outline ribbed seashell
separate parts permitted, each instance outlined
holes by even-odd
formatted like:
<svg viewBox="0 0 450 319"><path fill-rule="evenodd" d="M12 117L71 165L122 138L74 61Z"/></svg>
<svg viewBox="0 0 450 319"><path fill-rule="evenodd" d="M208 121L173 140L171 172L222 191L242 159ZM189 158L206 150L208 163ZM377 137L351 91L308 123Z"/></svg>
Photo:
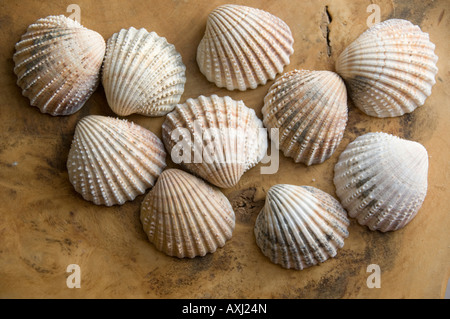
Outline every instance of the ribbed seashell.
<svg viewBox="0 0 450 319"><path fill-rule="evenodd" d="M356 218L361 225L366 225L372 230L378 230L383 232L392 231L402 228L414 218L422 205L427 192L428 158L426 149L419 143L402 139L386 133L369 133L359 137L349 145L340 156L334 170L334 183L336 187L336 192L343 206L348 212L350 217Z"/></svg>
<svg viewBox="0 0 450 319"><path fill-rule="evenodd" d="M218 189L209 185L202 180L186 172L175 169L167 169L161 175L156 184L142 202L140 218L149 240L159 250L170 256L175 256L179 258L202 256L215 252L217 248L224 246L227 240L231 239L235 224L235 214L229 201Z"/></svg>
<svg viewBox="0 0 450 319"><path fill-rule="evenodd" d="M264 100L263 114L265 127L270 129L275 128L279 129L279 149L283 151L285 156L293 158L296 163L301 162L307 165L322 163L332 155L342 139L348 119L347 96L345 85L341 78L335 73L327 71L294 70L283 75L273 84Z"/></svg>
<svg viewBox="0 0 450 319"><path fill-rule="evenodd" d="M198 47L197 54L197 62L201 71L209 81L214 83L219 87L224 87L231 91L237 89L244 91L250 88L254 89L259 85L275 78L277 74L282 72L284 67L290 63L290 57L293 53L293 37L287 24L277 17L265 11L245 6L227 4L217 8L210 13L207 21L206 32Z"/></svg>
<svg viewBox="0 0 450 319"><path fill-rule="evenodd" d="M162 135L164 143L174 162L182 165L188 170L215 185L224 188L228 188L237 184L244 173L258 163L265 155L267 148L267 135L263 128L261 120L257 117L254 110L249 108L241 101L236 101L228 97L219 97L215 95L209 97L200 96L196 99L189 99L183 104L177 105L174 111L168 114L162 128ZM178 156L182 147L184 155Z"/></svg>
<svg viewBox="0 0 450 319"><path fill-rule="evenodd" d="M348 237L347 229L349 222L345 211L337 200L330 195L316 188L307 186L281 185L275 185L268 191L265 205L257 218L254 231L257 243L263 254L276 264L280 265L284 268L301 270L325 261L337 255L337 249L344 247L344 239Z"/></svg>
<svg viewBox="0 0 450 319"><path fill-rule="evenodd" d="M165 161L166 154L162 143L157 136L145 128L128 121L103 116L91 115L84 118L77 124L67 163L69 178L76 191L82 195L84 199L99 205L104 205L108 206L119 205L132 200L137 196L145 193L148 188L154 185L155 181L166 166Z"/></svg>
<svg viewBox="0 0 450 319"><path fill-rule="evenodd" d="M425 100L431 93L432 87L435 83L435 77L438 71L436 64L438 58L434 52L435 46L429 39L429 35L421 31L420 27L414 25L409 21L397 19L391 19L373 26L361 35L343 51L336 63L336 72L343 77L346 82L350 97L358 108L366 114L377 117L393 117L412 112L418 107L424 104Z"/></svg>
<svg viewBox="0 0 450 319"><path fill-rule="evenodd" d="M81 108L96 89L99 83L99 74L105 52L105 42L102 36L96 32L88 29L73 20L61 15L62 16L50 16L38 20L28 27L27 31L16 45L16 51L13 57L15 64L14 71L18 78L17 84L22 90L22 94L30 100L31 105L39 108L42 113L47 113L56 116L73 114Z"/></svg>
<svg viewBox="0 0 450 319"><path fill-rule="evenodd" d="M166 38L158 36L155 32L149 32L143 28L138 30L132 27L114 34L107 42L106 54L103 69L102 81L109 106L117 115L126 116L136 113L147 116L162 116L171 111L179 101L184 91L184 86L186 81L185 68L181 56L176 50L175 46L167 42Z"/></svg>

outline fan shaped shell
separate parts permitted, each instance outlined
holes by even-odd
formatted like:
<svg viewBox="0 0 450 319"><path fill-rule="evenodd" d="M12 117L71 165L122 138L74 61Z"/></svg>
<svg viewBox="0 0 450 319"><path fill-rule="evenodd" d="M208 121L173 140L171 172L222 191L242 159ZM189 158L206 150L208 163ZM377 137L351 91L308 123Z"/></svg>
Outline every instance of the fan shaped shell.
<svg viewBox="0 0 450 319"><path fill-rule="evenodd" d="M283 75L273 84L264 100L263 114L265 127L279 129L279 147L287 157L292 157L297 163L301 162L307 165L322 163L332 155L342 139L348 119L347 96L345 85L341 78L335 73L327 71L294 70Z"/></svg>
<svg viewBox="0 0 450 319"><path fill-rule="evenodd" d="M336 72L343 77L346 82L349 91L349 95L357 107L366 114L377 117L394 117L409 113L425 103L426 98L430 95L437 71L436 63L438 59L434 52L435 46L429 39L429 35L408 21L399 19L391 19L375 25L366 31L343 51L336 63Z"/></svg>
<svg viewBox="0 0 450 319"><path fill-rule="evenodd" d="M273 263L278 264L285 268L301 270L325 261L337 255L337 249L344 247L344 239L348 237L347 229L349 222L345 211L337 200L330 195L316 188L307 186L281 185L274 185L268 192L265 205L257 218L254 230L257 244L264 255L268 257Z"/></svg>
<svg viewBox="0 0 450 319"><path fill-rule="evenodd" d="M166 154L162 143L157 136L145 128L128 121L102 116L91 115L84 118L77 124L74 137L68 158L67 165L70 180L76 191L82 195L84 199L99 205L104 205L108 206L119 205L132 200L137 196L145 193L146 189L152 186L166 165L165 160Z"/></svg>
<svg viewBox="0 0 450 319"><path fill-rule="evenodd" d="M236 185L243 174L258 163L265 155L267 148L267 134L263 129L262 122L257 117L254 110L249 108L241 101L236 101L228 97L219 97L215 95L209 97L200 96L196 99L189 99L183 104L178 105L174 111L168 114L162 128L163 141L167 149L171 154L173 162L180 163L190 171L217 186L227 188ZM178 156L182 149L182 156Z"/></svg>
<svg viewBox="0 0 450 319"><path fill-rule="evenodd" d="M414 218L422 205L427 192L428 158L426 149L419 143L402 139L386 133L369 133L359 137L349 145L340 156L334 170L334 183L336 187L336 192L343 206L348 212L350 217L356 218L360 224L368 226L371 230L392 231L402 228Z"/></svg>
<svg viewBox="0 0 450 319"><path fill-rule="evenodd" d="M132 27L116 33L108 40L104 64L102 81L108 102L112 110L121 117L136 113L148 116L162 116L173 110L183 94L186 80L185 73L185 66L182 61L181 55L177 52L174 45L168 43L166 38L158 36L155 32L148 32L143 28L138 30Z"/></svg>
<svg viewBox="0 0 450 319"><path fill-rule="evenodd" d="M244 91L250 88L254 89L261 84L265 84L269 79L273 80L277 74L282 72L284 67L290 63L289 59L293 52L293 38L289 27L280 19L269 13L262 10L244 6L227 4L219 7L210 13L207 22L206 32L198 47L197 54L197 60L200 70L210 82L214 83L219 87L224 87L231 91L237 89Z"/></svg>
<svg viewBox="0 0 450 319"><path fill-rule="evenodd" d="M31 105L38 107L42 113L46 113L56 116L73 114L81 108L99 85L99 74L105 52L105 42L102 36L96 32L88 29L73 20L61 15L62 16L50 16L38 20L30 26L15 47L16 51L13 57L15 64L14 71L18 78L17 84L22 90L22 94L30 100Z"/></svg>
<svg viewBox="0 0 450 319"><path fill-rule="evenodd" d="M209 185L202 180L192 175L177 169L168 169L163 172L154 187L145 198L141 206L141 222L150 242L159 250L170 256L175 256L179 258L202 256L215 252L218 247L223 247L232 236L235 225L235 216L231 205L226 197L216 188Z"/></svg>

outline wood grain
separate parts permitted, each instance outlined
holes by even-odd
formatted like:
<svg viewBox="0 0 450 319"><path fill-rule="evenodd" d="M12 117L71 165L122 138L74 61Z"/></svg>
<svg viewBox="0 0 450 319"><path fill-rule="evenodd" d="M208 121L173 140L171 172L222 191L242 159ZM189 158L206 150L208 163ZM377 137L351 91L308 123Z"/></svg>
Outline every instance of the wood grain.
<svg viewBox="0 0 450 319"><path fill-rule="evenodd" d="M139 220L139 209L143 196L120 207L98 207L84 200L71 188L66 169L66 160L77 121L88 114L113 115L107 104L103 89L99 88L81 110L72 116L55 118L42 114L22 96L13 71L14 46L29 25L41 17L59 14L69 15L65 8L74 1L0 1L0 247L0 298L442 298L450 271L450 231L449 202L450 164L449 159L450 111L448 107L450 72L448 61L450 20L450 8L447 0L427 1L351 1L347 0L319 1L264 0L260 1L177 0L169 1L145 0L123 1L118 0L76 1L81 9L81 24L100 33L107 39L122 28L144 27L167 38L180 52L187 67L187 83L182 102L191 97L214 94L241 99L261 117L263 98L273 81L248 92L229 92L208 82L199 71L195 61L196 49L203 35L208 13L218 5L230 2L249 5L269 11L284 20L291 27L295 40L295 52L286 71L301 68L313 70L334 70L334 62L341 51L367 28L367 6L374 2L381 7L382 20L390 18L405 18L421 26L435 44L439 70L432 94L424 105L411 114L391 119L378 119L366 116L349 103L349 122L342 142L333 156L323 164L307 167L280 155L280 168L276 175L260 175L261 164L246 173L235 188L223 190L233 204L237 217L236 228L232 239L214 254L191 260L171 258L156 250L147 240ZM315 186L335 196L332 180L334 166L340 153L356 136L375 131L382 131L420 142L427 148L430 157L429 190L423 206L416 218L403 230L385 234L370 231L352 220L344 247L333 260L302 271L285 270L266 259L256 246L253 231L254 222L263 204L266 192L273 185L280 183ZM81 268L81 289L69 289L66 285L68 264L78 264ZM380 289L369 289L366 284L368 264L378 264L382 272ZM151 118L135 115L128 118L160 135L163 118Z"/></svg>

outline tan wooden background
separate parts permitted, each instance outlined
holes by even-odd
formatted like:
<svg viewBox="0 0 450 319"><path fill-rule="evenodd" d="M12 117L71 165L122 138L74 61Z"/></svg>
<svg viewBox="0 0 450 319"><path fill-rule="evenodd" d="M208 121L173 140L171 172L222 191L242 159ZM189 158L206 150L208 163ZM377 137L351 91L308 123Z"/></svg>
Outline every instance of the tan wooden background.
<svg viewBox="0 0 450 319"><path fill-rule="evenodd" d="M235 188L223 190L235 207L237 222L233 238L214 254L192 260L181 260L165 256L148 243L139 220L139 207L144 195L120 207L98 207L82 199L73 189L68 180L66 161L76 122L88 114L114 115L109 108L101 86L79 113L68 117L53 118L32 107L16 85L13 60L14 46L29 25L39 18L49 15L66 14L67 5L75 3L81 7L81 24L100 33L107 39L122 28L143 27L167 38L180 52L187 67L187 82L182 101L193 96L216 94L241 99L261 117L263 98L272 82L248 92L229 92L208 82L199 71L195 61L196 49L204 33L208 13L217 6L228 2L207 0L177 0L18 1L0 0L0 298L256 298L439 298L443 296L450 271L449 164L450 69L448 60L450 29L450 4L447 0L427 1L356 1L344 0L322 1L265 0L259 1L228 1L261 8L278 16L290 26L295 39L295 52L286 71L301 68L315 70L334 70L334 62L341 51L367 28L367 6L372 3L380 5L382 19L403 18L421 26L436 45L439 71L432 94L424 105L411 114L399 118L379 119L366 116L349 103L349 123L343 140L333 157L323 164L308 167L281 156L279 172L274 175L260 175L260 165L247 172ZM271 186L280 183L315 186L335 196L333 169L339 155L349 142L361 134L382 131L420 142L427 148L430 158L428 195L419 214L405 229L392 233L372 232L352 221L349 228L350 236L336 258L303 271L286 270L273 264L261 254L255 243L253 232L254 221L264 202L265 194ZM77 263L81 268L81 289L69 289L66 285L66 266ZM366 267L371 264L379 264L381 273L381 289L368 289ZM128 118L160 135L163 118L147 118L137 115ZM329 57L327 43L327 27L331 50Z"/></svg>

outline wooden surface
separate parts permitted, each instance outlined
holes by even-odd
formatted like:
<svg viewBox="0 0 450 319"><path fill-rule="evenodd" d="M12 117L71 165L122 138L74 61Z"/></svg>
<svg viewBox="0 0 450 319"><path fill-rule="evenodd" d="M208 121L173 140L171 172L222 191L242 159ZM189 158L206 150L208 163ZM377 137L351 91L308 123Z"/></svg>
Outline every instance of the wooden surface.
<svg viewBox="0 0 450 319"><path fill-rule="evenodd" d="M351 1L347 0L321 1L228 1L261 8L278 16L291 27L295 40L295 52L286 71L301 68L315 70L334 70L334 62L341 51L367 28L367 6L373 2L380 6L382 19L403 18L421 26L435 44L439 70L431 97L414 113L397 118L379 119L366 116L349 103L349 123L342 142L332 158L320 165L308 167L281 156L279 172L274 175L260 175L261 164L246 173L235 188L223 190L235 209L237 220L233 238L214 254L192 260L179 260L160 253L148 242L139 220L139 208L144 195L120 207L98 207L84 200L73 189L68 179L66 160L77 121L88 114L114 115L109 108L101 86L78 114L56 118L42 114L22 96L13 71L14 46L29 25L41 17L61 14L70 15L65 8L74 1L2 1L0 7L0 292L0 298L328 298L442 298L449 275L450 256L449 207L450 196L449 127L450 72L448 60L450 29L450 4L447 0L427 1ZM265 194L271 186L280 183L315 186L335 196L335 190L332 181L334 164L346 145L361 134L382 131L420 142L427 148L430 158L428 195L418 215L405 229L392 233L372 232L352 220L349 230L350 235L337 257L322 264L302 271L286 270L272 263L260 253L253 235L254 222L264 202ZM131 1L109 0L86 1L76 0L80 7L82 24L100 33L107 39L122 28L143 27L167 38L180 52L187 67L187 82L182 101L190 97L215 94L241 99L261 117L263 98L272 82L248 92L229 92L208 82L199 71L195 60L196 48L204 33L208 13L224 1L198 0L141 0ZM81 289L69 289L66 285L68 264L78 264L81 268ZM381 289L369 289L366 284L368 264L378 264L381 269ZM162 118L147 118L136 115L127 118L148 128L161 137ZM327 26L331 55L327 54Z"/></svg>

